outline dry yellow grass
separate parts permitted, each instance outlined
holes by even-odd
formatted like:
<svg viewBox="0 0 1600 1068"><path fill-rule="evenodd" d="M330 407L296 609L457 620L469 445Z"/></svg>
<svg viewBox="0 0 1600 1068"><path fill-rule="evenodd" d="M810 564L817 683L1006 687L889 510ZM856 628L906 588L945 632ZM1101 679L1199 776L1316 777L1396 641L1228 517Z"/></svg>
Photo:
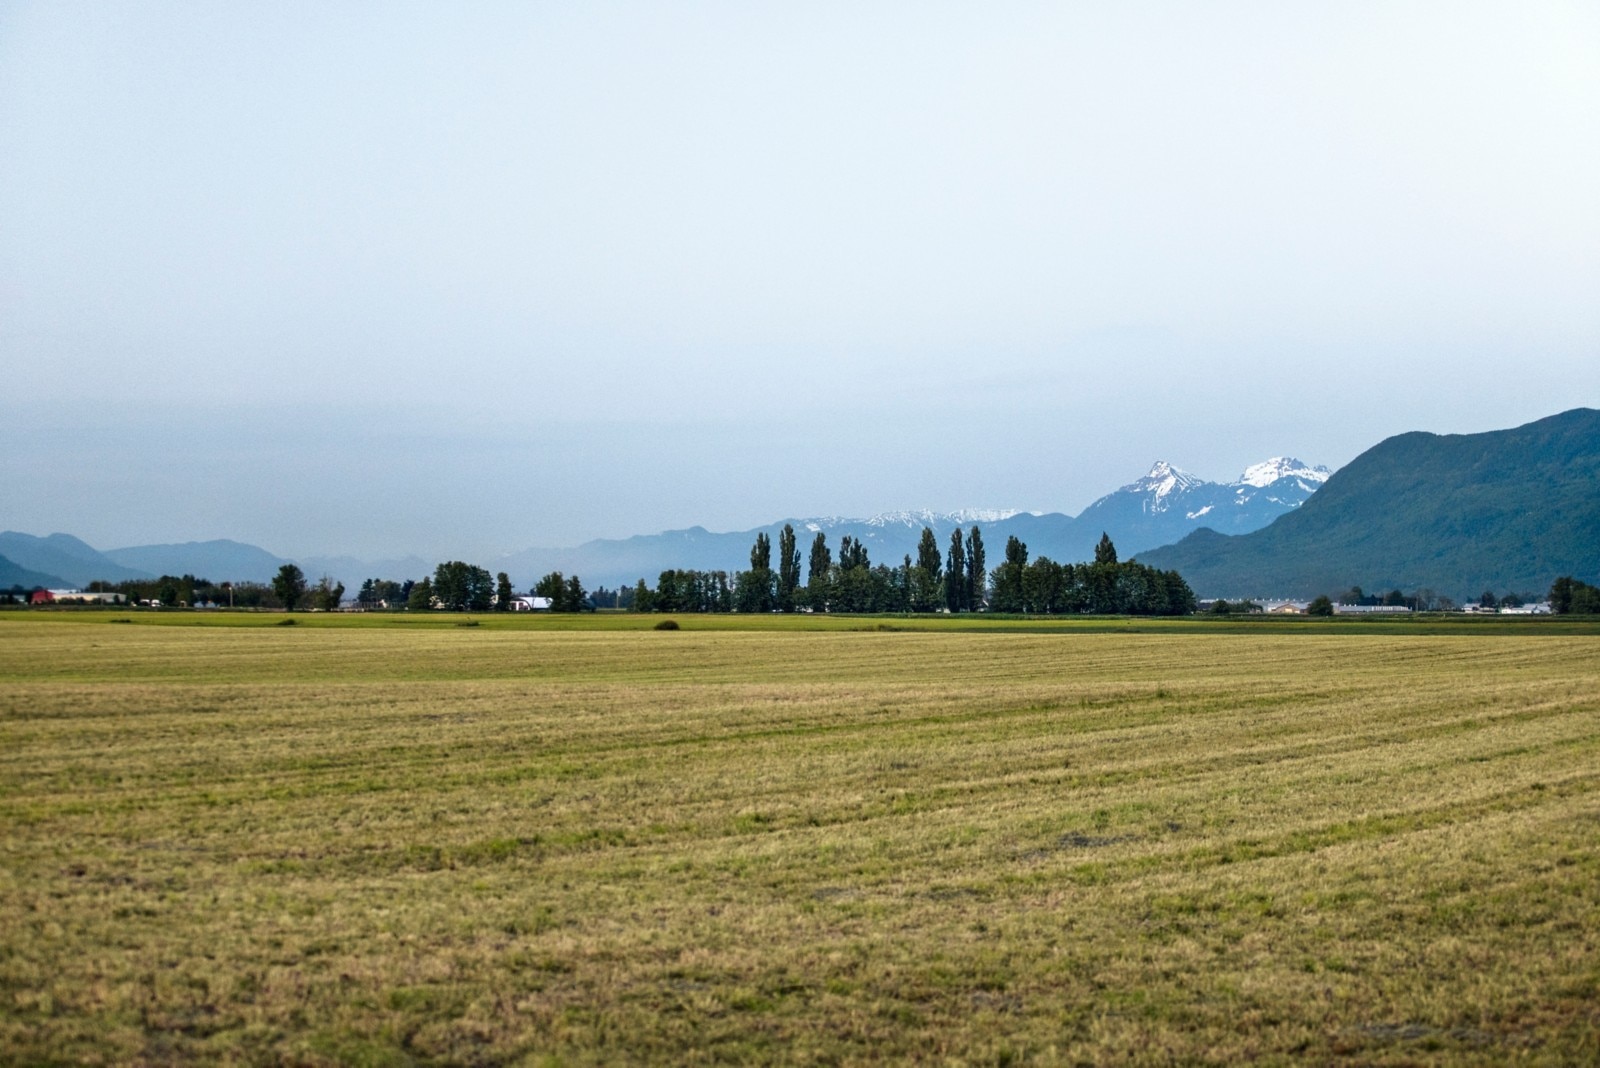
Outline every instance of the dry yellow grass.
<svg viewBox="0 0 1600 1068"><path fill-rule="evenodd" d="M446 628L178 628L28 621L0 621L0 1061L18 1062L428 1063L1025 1062L1234 1063L1248 1058L1371 1063L1587 1063L1600 1059L1600 638L1558 634L1407 636L1331 633L859 633L764 629L674 633Z"/></svg>

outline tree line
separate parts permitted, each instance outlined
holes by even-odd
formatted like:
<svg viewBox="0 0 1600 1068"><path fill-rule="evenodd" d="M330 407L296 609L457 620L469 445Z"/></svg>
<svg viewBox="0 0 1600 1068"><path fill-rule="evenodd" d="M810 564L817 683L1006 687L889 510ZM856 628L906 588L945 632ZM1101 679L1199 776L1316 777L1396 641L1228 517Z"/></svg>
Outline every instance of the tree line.
<svg viewBox="0 0 1600 1068"><path fill-rule="evenodd" d="M86 588L90 592L112 592L122 594L129 603L155 605L166 607L205 606L257 609L284 609L304 605L321 610L334 610L341 604L345 586L327 576L322 576L315 583L308 582L298 566L286 565L294 569L293 583L283 582L283 569L268 583L248 581L219 583L187 573L181 576L163 575L154 579L90 582Z"/></svg>
<svg viewBox="0 0 1600 1068"><path fill-rule="evenodd" d="M1186 581L1175 571L1163 571L1131 561L1120 562L1112 540L1103 532L1091 562L1064 565L1042 556L1029 563L1027 546L1015 537L1008 539L1004 562L995 568L989 608L994 611L1044 615L1077 614L1154 615L1163 616L1192 614L1197 601Z"/></svg>
<svg viewBox="0 0 1600 1068"><path fill-rule="evenodd" d="M749 612L920 613L985 611L1036 614L1096 613L1101 614L1170 615L1193 613L1196 598L1178 573L1118 560L1111 539L1103 534L1092 564L1059 564L1044 556L1029 562L1027 546L1014 536L1008 539L1004 559L990 575L980 527L953 530L945 554L932 530L924 526L915 558L906 553L899 565L872 564L866 544L850 536L842 538L836 558L822 532L815 533L806 558L805 582L801 582L801 557L793 525L785 525L778 538L776 568L769 535L759 532L751 551L748 571L663 570L653 590L641 577L633 592L631 610L642 612Z"/></svg>
<svg viewBox="0 0 1600 1068"><path fill-rule="evenodd" d="M599 608L641 612L792 612L887 613L988 611L1033 614L1186 614L1195 611L1194 595L1180 575L1118 560L1114 546L1104 533L1091 563L1058 564L1044 556L1030 561L1025 543L1009 537L1003 562L988 573L980 528L954 530L943 555L931 529L924 526L915 559L908 553L898 566L872 565L865 543L845 535L836 558L822 533L815 534L805 560L805 582L801 581L802 559L793 525L786 525L778 538L776 568L769 536L758 533L746 572L667 569L652 589L641 578L633 588L585 590L579 577L549 572L527 592L558 612L592 611ZM136 580L90 582L88 591L121 593L132 603L178 606L333 610L341 607L345 586L324 575L312 584L297 565L285 564L270 582L215 582L189 574ZM517 596L508 577L461 561L446 561L421 580L365 579L354 601L363 610L509 611ZM1335 605L1393 605L1420 611L1450 611L1454 602L1430 589L1376 594L1354 587L1336 597L1322 596L1311 602L1311 615L1332 615ZM1600 614L1600 588L1565 575L1553 583L1546 597L1555 614ZM1482 607L1511 607L1536 601L1535 594L1484 592L1477 601ZM1214 613L1259 610L1248 602L1215 602ZM0 592L25 602L27 589Z"/></svg>
<svg viewBox="0 0 1600 1068"><path fill-rule="evenodd" d="M635 612L847 612L852 613L958 611L971 610L985 585L985 554L980 529L952 531L948 561L942 557L931 529L924 528L916 561L908 553L899 566L873 565L866 544L848 535L841 539L837 559L824 534L816 532L803 559L794 527L787 523L778 536L776 568L771 540L765 532L758 533L750 554L750 569L736 572L671 569L661 572L653 589L641 578L635 586L628 607Z"/></svg>
<svg viewBox="0 0 1600 1068"><path fill-rule="evenodd" d="M370 578L364 581L356 597L357 606L366 610L399 610L512 611L518 596L507 573L502 571L491 577L489 570L461 561L448 561L438 564L432 575L416 581L404 581ZM544 575L530 590L527 596L547 598L551 612L591 611L595 607L578 576L565 577L560 571Z"/></svg>

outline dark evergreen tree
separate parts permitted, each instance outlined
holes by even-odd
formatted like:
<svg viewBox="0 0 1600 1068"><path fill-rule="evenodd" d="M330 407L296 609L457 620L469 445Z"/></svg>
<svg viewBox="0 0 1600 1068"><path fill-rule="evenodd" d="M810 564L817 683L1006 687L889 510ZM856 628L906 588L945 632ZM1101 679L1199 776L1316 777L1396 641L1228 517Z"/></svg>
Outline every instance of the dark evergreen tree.
<svg viewBox="0 0 1600 1068"><path fill-rule="evenodd" d="M867 547L859 540L847 535L842 538L839 556L839 567L846 572L859 568L866 569L871 567Z"/></svg>
<svg viewBox="0 0 1600 1068"><path fill-rule="evenodd" d="M806 600L812 611L821 612L828 610L829 589L833 560L823 532L816 532L811 546L808 563L808 578Z"/></svg>
<svg viewBox="0 0 1600 1068"><path fill-rule="evenodd" d="M1063 568L1048 557L1041 556L1025 567L1022 573L1022 588L1023 610L1035 614L1056 614L1064 610L1062 594L1063 580Z"/></svg>
<svg viewBox="0 0 1600 1068"><path fill-rule="evenodd" d="M1017 613L1025 610L1024 588L1023 582L1028 556L1026 545L1014 536L1010 536L1007 542L1004 562L996 568L993 577L990 604L996 612Z"/></svg>
<svg viewBox="0 0 1600 1068"><path fill-rule="evenodd" d="M1086 565L1085 580L1087 599L1087 611L1092 614L1116 614L1119 610L1117 591L1118 565L1112 564L1091 563Z"/></svg>
<svg viewBox="0 0 1600 1068"><path fill-rule="evenodd" d="M925 526L922 531L918 547L917 566L921 568L936 580L942 575L942 561L936 538L931 528Z"/></svg>
<svg viewBox="0 0 1600 1068"><path fill-rule="evenodd" d="M1589 615L1600 615L1600 588L1580 582L1575 582L1569 610L1572 614Z"/></svg>
<svg viewBox="0 0 1600 1068"><path fill-rule="evenodd" d="M1194 593L1188 584L1176 570L1169 570L1161 573L1165 576L1167 591L1167 615L1188 615L1194 613L1197 603Z"/></svg>
<svg viewBox="0 0 1600 1068"><path fill-rule="evenodd" d="M737 611L748 613L763 613L772 611L775 603L775 592L776 578L771 569L771 540L765 532L758 532L750 556L751 567L749 571L739 572L734 578L733 600Z"/></svg>
<svg viewBox="0 0 1600 1068"><path fill-rule="evenodd" d="M505 571L497 574L496 594L494 607L497 611L506 612L511 611L514 592L508 575Z"/></svg>
<svg viewBox="0 0 1600 1068"><path fill-rule="evenodd" d="M547 599L551 612L571 613L589 610L592 606L578 576L565 577L561 571L549 573L538 580L533 590L534 596Z"/></svg>
<svg viewBox="0 0 1600 1068"><path fill-rule="evenodd" d="M1103 532L1100 540L1095 549L1094 560L1095 564L1118 564L1118 557L1115 547L1107 533Z"/></svg>
<svg viewBox="0 0 1600 1068"><path fill-rule="evenodd" d="M637 580L634 590L633 598L628 610L638 613L647 613L654 610L654 594L642 577Z"/></svg>
<svg viewBox="0 0 1600 1068"><path fill-rule="evenodd" d="M566 611L567 582L563 572L556 571L547 574L538 580L533 589L533 595L546 600L549 610L553 612Z"/></svg>
<svg viewBox="0 0 1600 1068"><path fill-rule="evenodd" d="M796 535L792 525L786 523L779 536L779 567L777 579L777 607L784 612L793 612L796 607L796 592L800 582L801 557L796 541Z"/></svg>
<svg viewBox="0 0 1600 1068"><path fill-rule="evenodd" d="M1552 612L1556 614L1565 614L1570 613L1575 581L1571 576L1563 576L1554 581L1547 596Z"/></svg>
<svg viewBox="0 0 1600 1068"><path fill-rule="evenodd" d="M965 596L968 609L974 611L981 609L984 604L987 579L984 545L979 527L974 525L967 536L966 553L967 578Z"/></svg>
<svg viewBox="0 0 1600 1068"><path fill-rule="evenodd" d="M661 612L674 612L680 610L677 595L677 572L673 570L668 570L660 573L654 597L654 610Z"/></svg>
<svg viewBox="0 0 1600 1068"><path fill-rule="evenodd" d="M952 532L946 561L943 588L945 607L952 614L970 609L970 604L967 598L965 558L962 529L957 527Z"/></svg>
<svg viewBox="0 0 1600 1068"><path fill-rule="evenodd" d="M1554 582L1548 594L1548 599L1553 613L1587 615L1600 614L1600 589L1569 576L1563 576Z"/></svg>
<svg viewBox="0 0 1600 1068"><path fill-rule="evenodd" d="M928 612L936 610L940 603L940 580L942 572L942 563L935 535L930 528L924 527L919 541L917 562L913 565L908 554L904 567L904 576L901 585L907 605L911 611Z"/></svg>
<svg viewBox="0 0 1600 1068"><path fill-rule="evenodd" d="M766 613L772 611L774 599L773 573L768 569L753 569L736 573L734 578L733 599L736 610L742 613Z"/></svg>
<svg viewBox="0 0 1600 1068"><path fill-rule="evenodd" d="M296 564L283 564L271 582L273 592L286 611L293 612L306 593L306 582L304 574ZM173 599L176 600L176 591L174 586Z"/></svg>

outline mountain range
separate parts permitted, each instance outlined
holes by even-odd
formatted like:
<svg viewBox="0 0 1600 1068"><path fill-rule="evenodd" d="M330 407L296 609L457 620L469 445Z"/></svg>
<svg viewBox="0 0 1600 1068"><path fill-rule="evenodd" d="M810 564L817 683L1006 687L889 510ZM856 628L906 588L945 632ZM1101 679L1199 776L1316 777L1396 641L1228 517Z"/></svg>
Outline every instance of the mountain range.
<svg viewBox="0 0 1600 1068"><path fill-rule="evenodd" d="M991 564L999 561L1008 537L1017 536L1035 557L1044 555L1065 563L1089 560L1102 534L1108 534L1124 557L1171 542L1205 525L1237 533L1258 529L1305 502L1329 475L1328 469L1281 456L1249 468L1239 479L1226 483L1209 482L1158 460L1147 475L1097 500L1077 516L1010 511L899 511L862 519L833 517L789 518L739 532L714 533L698 527L615 540L601 538L570 549L532 549L503 558L489 569L535 577L555 570L582 576L586 584L616 587L643 578L653 585L658 574L668 568L733 571L748 567L750 550L758 533L767 533L775 547L783 525L793 525L804 561L814 534L823 533L834 551L846 535L865 545L874 563L897 564L908 554L915 557L922 529L931 528L943 554L954 528L980 527Z"/></svg>
<svg viewBox="0 0 1600 1068"><path fill-rule="evenodd" d="M1026 543L1031 554L1070 563L1091 558L1102 531L1110 535L1123 558L1182 573L1199 597L1308 598L1361 586L1369 590L1429 590L1463 600L1483 591L1538 593L1563 574L1591 583L1600 581L1600 411L1579 408L1512 429L1465 435L1401 434L1373 446L1335 474L1286 457L1255 465L1231 482L1213 484L1158 461L1146 475L1095 501L1077 516L1023 512L896 512L865 519L821 518L781 520L742 532L713 533L699 527L557 549L532 549L476 564L509 573L521 589L553 569L580 576L587 587L627 585L670 568L735 571L747 566L754 537L764 531L775 544L785 522L795 526L803 559L814 533L824 533L835 552L846 535L865 544L874 562L894 564L915 551L923 526L933 529L942 553L954 527L981 526L991 568L1000 561L1010 535ZM267 581L286 560L257 547L226 540L98 551L73 536L0 533L0 586L83 586L89 582L188 573L218 581ZM312 579L326 573L353 590L367 577L414 578L431 573L436 562L412 558L380 561L320 556L297 561Z"/></svg>
<svg viewBox="0 0 1600 1068"><path fill-rule="evenodd" d="M506 571L520 589L552 570L581 576L588 587L630 585L641 577L651 583L668 568L735 571L748 566L749 552L757 534L765 531L774 543L786 522L796 529L803 555L816 533L823 533L834 551L846 535L864 543L875 562L893 564L915 552L923 527L932 528L944 552L952 529L980 525L992 559L997 562L1009 535L1025 541L1033 556L1047 555L1064 562L1089 559L1102 533L1109 534L1124 556L1170 543L1205 525L1234 534L1257 529L1301 505L1330 474L1291 458L1277 458L1252 466L1231 483L1208 482L1161 461L1153 465L1148 474L1097 500L1076 517L1060 513L967 510L955 512L899 511L866 518L792 518L737 532L715 533L699 527L620 539L599 539L571 548L530 549L479 563L494 572ZM375 561L344 557L307 557L291 561L256 546L228 540L138 546L100 551L65 533L41 537L9 531L0 534L0 585L83 586L96 579L116 581L187 573L217 581L268 581L284 563L295 562L312 578L327 574L354 590L367 577L416 578L431 573L436 562L415 557Z"/></svg>
<svg viewBox="0 0 1600 1068"><path fill-rule="evenodd" d="M1332 476L1305 504L1258 531L1231 537L1209 530L1196 531L1177 544L1140 554L1140 563L1181 572L1199 597L1306 597L1339 593L1357 584L1371 590L1428 588L1461 600L1485 590L1540 593L1563 574L1591 582L1600 577L1600 410L1576 409L1511 429L1469 435L1403 434L1379 442Z"/></svg>

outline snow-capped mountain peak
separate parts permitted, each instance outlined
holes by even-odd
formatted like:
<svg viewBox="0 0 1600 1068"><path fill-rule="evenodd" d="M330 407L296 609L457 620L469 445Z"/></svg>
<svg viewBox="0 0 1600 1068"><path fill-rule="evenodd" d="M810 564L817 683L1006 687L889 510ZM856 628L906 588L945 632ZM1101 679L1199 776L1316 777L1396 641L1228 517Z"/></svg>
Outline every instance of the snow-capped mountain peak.
<svg viewBox="0 0 1600 1068"><path fill-rule="evenodd" d="M1326 481L1332 472L1326 466L1320 465L1313 467L1293 457L1276 457L1251 466L1241 475L1236 484L1264 488L1283 478L1298 478L1304 482L1319 484Z"/></svg>
<svg viewBox="0 0 1600 1068"><path fill-rule="evenodd" d="M1202 484L1203 480L1164 461L1158 460L1153 465L1148 474L1138 481L1122 488L1125 491L1143 494L1153 494L1158 500L1176 491L1180 491Z"/></svg>

